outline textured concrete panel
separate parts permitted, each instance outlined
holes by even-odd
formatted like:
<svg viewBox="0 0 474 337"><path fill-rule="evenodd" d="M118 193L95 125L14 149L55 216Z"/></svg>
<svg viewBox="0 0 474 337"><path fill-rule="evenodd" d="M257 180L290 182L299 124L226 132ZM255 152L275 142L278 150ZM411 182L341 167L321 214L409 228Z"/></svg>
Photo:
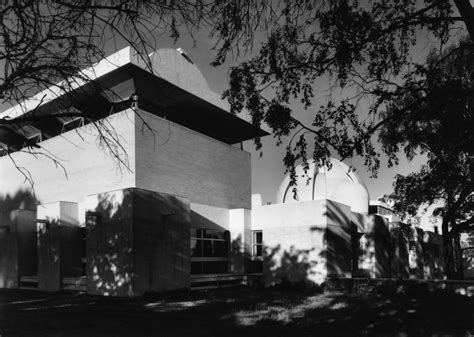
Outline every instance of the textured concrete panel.
<svg viewBox="0 0 474 337"><path fill-rule="evenodd" d="M140 112L141 117L153 131L153 133L137 119L136 126L136 187L163 193L186 197L192 202L226 208L251 208L251 177L250 154L239 149L203 135L146 112Z"/></svg>
<svg viewBox="0 0 474 337"><path fill-rule="evenodd" d="M36 216L36 212L29 210L17 210L12 212L14 213L16 220L16 231L18 239L18 271L20 276L26 275L29 276L36 275L38 267L37 243L36 222L35 224Z"/></svg>
<svg viewBox="0 0 474 337"><path fill-rule="evenodd" d="M133 295L132 277L133 273L133 257L132 253L133 245L133 213L132 209L133 199L132 189L125 189L91 196L87 198L87 210L90 212L86 221L86 265L87 293L115 296L129 296Z"/></svg>
<svg viewBox="0 0 474 337"><path fill-rule="evenodd" d="M147 291L165 291L190 287L190 216L189 201L185 198L132 188L90 196L87 201L88 217L86 224L87 291L91 293L115 296L132 296L141 295Z"/></svg>
<svg viewBox="0 0 474 337"><path fill-rule="evenodd" d="M362 238L363 246L363 260L361 268L366 272L366 276L374 278L385 278L390 277L390 234L388 225L383 217L376 215L371 215L367 217L365 232Z"/></svg>
<svg viewBox="0 0 474 337"><path fill-rule="evenodd" d="M351 220L352 216L350 207L328 200L327 205L327 225L325 238L326 242L328 276L350 277L352 274L352 260L353 256L352 251L352 232L353 230Z"/></svg>
<svg viewBox="0 0 474 337"><path fill-rule="evenodd" d="M39 220L46 220L59 226L60 240L59 258L60 260L61 277L75 277L82 276L82 267L81 263L82 247L82 238L79 226L78 211L78 204L69 202L60 201L54 203L44 204L38 207L37 216Z"/></svg>
<svg viewBox="0 0 474 337"><path fill-rule="evenodd" d="M390 225L391 247L391 278L409 278L408 239L398 224L395 224Z"/></svg>
<svg viewBox="0 0 474 337"><path fill-rule="evenodd" d="M0 227L1 225L0 234L0 288L14 288L18 287L19 276L18 273L18 251L17 236L14 230L16 226L10 217L10 213L0 213Z"/></svg>
<svg viewBox="0 0 474 337"><path fill-rule="evenodd" d="M327 275L325 233L325 227L315 226L298 226L274 228L269 227L262 230L263 234L264 251L263 270L263 280L265 285L272 285L284 282L307 282L320 284L325 280Z"/></svg>
<svg viewBox="0 0 474 337"><path fill-rule="evenodd" d="M190 203L191 216L190 220L191 222L191 227L196 228L210 229L217 230L229 230L230 226L229 215L229 209L224 208L205 205L194 203Z"/></svg>
<svg viewBox="0 0 474 337"><path fill-rule="evenodd" d="M322 283L328 275L350 276L352 269L352 246L351 235L353 230L352 217L349 206L328 200L317 200L304 202L268 205L254 208L252 214L251 226L252 230L262 230L265 250L264 261L264 282L268 285L284 281Z"/></svg>
<svg viewBox="0 0 474 337"><path fill-rule="evenodd" d="M410 278L420 279L424 279L424 272L423 268L424 264L423 247L423 230L420 228L410 228L409 239L409 266Z"/></svg>
<svg viewBox="0 0 474 337"><path fill-rule="evenodd" d="M442 237L441 235L428 231L423 233L423 263L424 279L441 279L445 277L444 264L444 257L442 249L443 246Z"/></svg>
<svg viewBox="0 0 474 337"><path fill-rule="evenodd" d="M38 288L45 291L59 291L61 288L61 240L60 227L58 221L52 221L48 223L37 223L38 237Z"/></svg>
<svg viewBox="0 0 474 337"><path fill-rule="evenodd" d="M155 291L159 292L186 288L190 288L190 214L189 201L185 198L138 189L133 189L133 286L133 295L140 295L147 291Z"/></svg>
<svg viewBox="0 0 474 337"><path fill-rule="evenodd" d="M15 210L8 212L0 213L0 287L13 288L17 287L21 275L36 275L37 271L37 263L38 259L37 255L36 236L35 212L28 210Z"/></svg>
<svg viewBox="0 0 474 337"><path fill-rule="evenodd" d="M19 166L27 167L35 184L35 192L38 199L41 203L47 203L61 201L82 202L87 195L134 186L135 182L135 137L134 114L130 111L125 111L106 118L105 122L120 138L121 144L126 152L121 159L128 160L130 171L125 168L120 169L111 156L98 146L97 133L93 126L89 125L64 133L60 136L48 139L40 143L43 148L57 157L67 173L67 177L62 168L55 165L53 161L43 156L35 157L26 153L12 152L12 157ZM0 157L0 197L8 196L11 200L21 193L25 195L31 187L19 170L15 168L9 157Z"/></svg>
<svg viewBox="0 0 474 337"><path fill-rule="evenodd" d="M245 266L251 256L252 246L252 233L250 229L251 225L251 211L246 209L234 209L229 211L229 225L231 245L230 250L230 273L245 273Z"/></svg>

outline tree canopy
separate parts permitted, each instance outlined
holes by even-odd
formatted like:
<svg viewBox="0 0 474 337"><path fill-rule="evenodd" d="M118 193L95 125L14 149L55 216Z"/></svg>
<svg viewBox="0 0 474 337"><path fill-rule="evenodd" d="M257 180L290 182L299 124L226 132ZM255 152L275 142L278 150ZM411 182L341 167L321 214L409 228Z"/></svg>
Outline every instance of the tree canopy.
<svg viewBox="0 0 474 337"><path fill-rule="evenodd" d="M228 53L241 45L247 47L252 44L255 29L263 29L268 33L255 57L232 68L230 74L230 88L223 94L230 102L232 112L238 113L244 109L249 111L255 125L267 122L279 142L283 136L291 136L285 161L288 171L294 170L295 161L306 160L308 145L313 148L313 158L325 161L334 150L342 159L355 155L364 156L366 165L376 174L380 164L379 157L371 137L390 118L382 113L391 102L403 96L402 88L411 83L418 74L411 70L424 67L413 55L419 42L431 39L430 47L444 49L449 41L471 32L474 21L470 20L474 11L468 1L433 1L321 1L285 1L260 7L256 2L227 2L216 28L220 43L214 64L220 64ZM348 89L348 95L339 95L322 106L314 107L314 98L317 93L314 82L322 77L328 78L335 90ZM306 125L296 118L292 106L293 101L300 103L304 109L314 111L314 118L311 125ZM365 112L361 111L359 103L365 99L369 106ZM257 139L257 149L261 146Z"/></svg>
<svg viewBox="0 0 474 337"><path fill-rule="evenodd" d="M72 92L78 83L93 83L94 78L81 71L104 58L104 46L118 39L124 39L137 50L146 63L149 50L157 48L157 37L163 32L176 39L182 31L190 35L196 29L207 27L215 44L214 66L220 66L227 58L254 55L232 67L229 76L229 87L222 95L229 101L232 113L249 112L254 125L268 124L279 144L288 136L284 162L291 176L295 178L295 164L301 160L307 167L308 151L312 151L312 158L324 164L333 151L343 159L356 155L363 156L367 167L375 174L380 166L380 150L374 145L375 135L381 131L382 151L389 156L389 164L396 164L401 148L410 159L420 149L428 154L428 163L422 170L406 177L398 177L395 194L408 197L398 206L408 212L423 200L431 202L442 195L452 206L441 210L448 222L446 235L471 214L472 199L472 57L474 30L474 10L469 0L311 1L307 0L185 1L60 1L42 2L26 0L2 2L0 6L1 19L0 32L0 95L2 102L16 104L40 90L56 87L62 92ZM91 118L110 152L115 155L121 142L107 126ZM331 87L340 93L327 102L315 106L315 98L319 93L314 84L319 78L328 81ZM0 117L0 127L11 128L22 123L22 118L38 118L33 111L16 118ZM311 112L314 116L309 126L296 117L295 106ZM420 43L433 50L427 62L416 57L420 50ZM82 113L67 111L64 116L75 116ZM256 139L257 150L262 143Z"/></svg>
<svg viewBox="0 0 474 337"><path fill-rule="evenodd" d="M446 246L459 245L459 233L474 230L474 184L473 180L474 162L473 150L474 138L472 123L473 119L472 108L474 101L474 49L462 46L467 42L463 41L441 53L431 53L425 67L416 70L417 76L402 89L405 93L400 99L392 103L384 114L391 117L382 128L379 138L385 151L391 160L397 160L396 153L402 149L409 159L420 153L426 153L428 158L427 164L418 171L405 176L397 175L392 196L396 201L395 206L400 213L415 215L420 207L435 204L439 205L434 214L442 217L442 230ZM458 256L457 277L462 271L461 252L457 251Z"/></svg>

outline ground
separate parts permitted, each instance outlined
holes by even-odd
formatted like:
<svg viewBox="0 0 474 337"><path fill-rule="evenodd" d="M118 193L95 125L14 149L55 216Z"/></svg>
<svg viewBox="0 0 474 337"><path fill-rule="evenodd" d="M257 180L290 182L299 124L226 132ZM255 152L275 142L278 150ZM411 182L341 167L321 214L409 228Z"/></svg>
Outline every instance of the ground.
<svg viewBox="0 0 474 337"><path fill-rule="evenodd" d="M47 293L31 290L0 290L0 336L7 336L194 336L273 336L459 336L472 336L474 332L474 298L444 293L393 293L389 295L371 294L352 294L330 291L323 293L299 289L254 289L241 287L200 291L192 291L163 295L149 295L134 299L102 297L75 293Z"/></svg>

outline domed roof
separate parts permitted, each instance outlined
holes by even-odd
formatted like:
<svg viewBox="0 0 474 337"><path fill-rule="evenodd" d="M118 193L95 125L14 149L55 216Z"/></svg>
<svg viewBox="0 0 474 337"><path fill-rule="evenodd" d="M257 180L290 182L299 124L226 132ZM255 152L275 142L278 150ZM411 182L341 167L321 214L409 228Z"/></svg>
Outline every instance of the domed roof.
<svg viewBox="0 0 474 337"><path fill-rule="evenodd" d="M318 168L317 164L312 160L308 161L309 169L305 175L302 163L296 167L297 183L297 198L295 201L290 181L289 173L283 180L278 190L276 198L276 203L289 203L294 202L327 199L341 203L350 206L353 212L368 214L369 194L365 185L361 178L344 163L331 157L330 162L332 165L330 169L325 166ZM308 183L308 176L310 179Z"/></svg>

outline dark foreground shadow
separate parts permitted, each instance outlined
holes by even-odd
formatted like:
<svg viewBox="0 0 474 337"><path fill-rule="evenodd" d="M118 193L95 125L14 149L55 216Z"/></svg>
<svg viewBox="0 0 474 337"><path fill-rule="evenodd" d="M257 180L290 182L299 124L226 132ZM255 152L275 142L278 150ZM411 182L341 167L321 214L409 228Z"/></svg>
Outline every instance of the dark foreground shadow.
<svg viewBox="0 0 474 337"><path fill-rule="evenodd" d="M111 298L71 293L48 293L20 290L0 290L0 335L7 336L202 336L448 336L468 336L474 332L474 299L440 292L417 294L367 295L347 294L332 292L322 294L314 291L278 288L268 289L229 288L220 290L184 292L131 299L125 298Z"/></svg>

